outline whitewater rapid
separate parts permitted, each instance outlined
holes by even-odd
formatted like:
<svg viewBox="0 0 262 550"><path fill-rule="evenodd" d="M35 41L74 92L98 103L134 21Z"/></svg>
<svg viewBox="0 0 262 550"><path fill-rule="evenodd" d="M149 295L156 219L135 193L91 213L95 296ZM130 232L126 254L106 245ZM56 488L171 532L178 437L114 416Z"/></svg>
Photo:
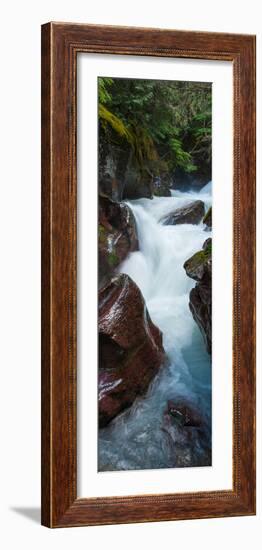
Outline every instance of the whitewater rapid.
<svg viewBox="0 0 262 550"><path fill-rule="evenodd" d="M163 343L167 357L167 362L153 381L146 395L136 400L132 407L113 420L109 426L99 431L98 460L98 470L102 471L163 468L207 465L211 465L211 366L210 357L206 351L202 336L189 309L189 291L196 283L187 276L183 267L184 262L200 249L210 233L206 233L204 224L195 225L187 224L171 226L162 225L161 218L176 209L194 200L201 199L205 204L206 211L212 203L212 190L210 182L199 192L190 192L172 191L172 197L155 197L151 199L141 199L128 202L135 216L138 232L139 250L130 254L128 258L121 264L119 271L128 274L138 285L143 295L152 320L163 332ZM167 430L164 419L167 402L179 398L186 399L199 411L203 420L202 430L192 429L183 430L175 427Z"/></svg>

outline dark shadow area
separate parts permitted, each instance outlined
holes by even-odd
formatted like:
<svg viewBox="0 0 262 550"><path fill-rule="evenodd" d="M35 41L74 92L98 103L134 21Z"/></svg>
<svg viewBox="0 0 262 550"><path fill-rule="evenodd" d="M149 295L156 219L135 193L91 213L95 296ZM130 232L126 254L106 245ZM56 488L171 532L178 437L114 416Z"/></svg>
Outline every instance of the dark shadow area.
<svg viewBox="0 0 262 550"><path fill-rule="evenodd" d="M40 524L41 522L41 511L40 507L11 507L10 509L14 512L21 515L34 522Z"/></svg>

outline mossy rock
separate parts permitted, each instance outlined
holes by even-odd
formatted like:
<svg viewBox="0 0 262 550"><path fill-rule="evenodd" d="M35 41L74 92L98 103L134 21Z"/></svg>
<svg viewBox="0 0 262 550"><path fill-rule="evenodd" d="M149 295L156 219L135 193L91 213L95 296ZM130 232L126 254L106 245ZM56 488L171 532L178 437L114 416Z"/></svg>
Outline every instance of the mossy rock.
<svg viewBox="0 0 262 550"><path fill-rule="evenodd" d="M105 227L101 224L99 224L98 227L98 234L99 242L104 243L102 244L106 243L107 239L107 233Z"/></svg>
<svg viewBox="0 0 262 550"><path fill-rule="evenodd" d="M109 253L107 258L108 264L109 264L111 268L115 268L120 262L120 260L117 254L113 251Z"/></svg>
<svg viewBox="0 0 262 550"><path fill-rule="evenodd" d="M194 319L199 327L204 339L208 353L211 354L212 346L212 239L208 238L204 243L202 249L194 254L194 255L185 262L184 267L188 276L198 282L197 283L194 288L191 289L189 297L189 307Z"/></svg>
<svg viewBox="0 0 262 550"><path fill-rule="evenodd" d="M211 272L212 245L212 239L210 238L204 242L202 250L197 252L190 258L185 262L184 267L188 276L193 279L197 281L201 281L203 279L204 275Z"/></svg>
<svg viewBox="0 0 262 550"><path fill-rule="evenodd" d="M209 238L204 242L203 247L203 251L207 260L212 254L212 240L213 239Z"/></svg>

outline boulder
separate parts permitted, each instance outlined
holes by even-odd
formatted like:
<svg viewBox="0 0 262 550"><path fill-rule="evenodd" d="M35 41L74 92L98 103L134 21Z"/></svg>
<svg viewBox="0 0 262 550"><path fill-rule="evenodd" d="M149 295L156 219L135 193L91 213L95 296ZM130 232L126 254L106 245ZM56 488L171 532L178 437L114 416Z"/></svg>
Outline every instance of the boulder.
<svg viewBox="0 0 262 550"><path fill-rule="evenodd" d="M130 175L126 174L124 185L123 194L124 199L130 199L149 198L151 199L155 196L171 197L171 189L172 180L165 175L160 176L154 178L148 174L144 174L143 176L137 172L133 171Z"/></svg>
<svg viewBox="0 0 262 550"><path fill-rule="evenodd" d="M202 282L207 280L211 280L212 268L212 240L213 239L209 238L204 242L202 250L197 252L190 258L184 263L184 268L188 276L198 282Z"/></svg>
<svg viewBox="0 0 262 550"><path fill-rule="evenodd" d="M210 207L205 215L203 219L203 222L206 226L206 230L208 230L212 229L212 207Z"/></svg>
<svg viewBox="0 0 262 550"><path fill-rule="evenodd" d="M153 198L153 187L150 181L145 179L141 180L141 178L136 174L133 178L130 177L125 181L125 185L123 191L123 198L129 200L134 200L142 198L149 198L149 199Z"/></svg>
<svg viewBox="0 0 262 550"><path fill-rule="evenodd" d="M171 195L171 190L172 180L168 177L164 175L163 176L155 178L153 182L153 194L154 196L165 197L170 197Z"/></svg>
<svg viewBox="0 0 262 550"><path fill-rule="evenodd" d="M153 323L150 317L142 295L138 287L127 274L119 274L99 291L99 423L99 427L104 427L122 411L131 405L137 396L144 394L153 378L157 373L164 360L164 351L162 343L162 333Z"/></svg>
<svg viewBox="0 0 262 550"><path fill-rule="evenodd" d="M116 178L111 177L110 174L106 173L99 180L99 192L100 196L104 196L113 201L119 201L121 200L120 193L120 185Z"/></svg>
<svg viewBox="0 0 262 550"><path fill-rule="evenodd" d="M200 200L198 200L189 203L182 207L178 208L167 216L163 217L160 221L165 225L190 224L198 224L202 220L205 213L205 209L204 202Z"/></svg>
<svg viewBox="0 0 262 550"><path fill-rule="evenodd" d="M190 259L185 262L184 267L188 276L197 281L196 286L190 291L189 302L189 306L194 319L198 325L203 335L206 345L208 353L211 353L212 347L212 239L208 238L204 243L202 250L193 255Z"/></svg>
<svg viewBox="0 0 262 550"><path fill-rule="evenodd" d="M99 147L98 170L98 178L99 192L101 192L113 200L118 201L123 201L123 191L126 167L129 156L129 152L128 147L115 143L105 131L100 122L99 127Z"/></svg>
<svg viewBox="0 0 262 550"><path fill-rule="evenodd" d="M101 287L110 278L114 271L129 253L138 249L138 242L136 224L135 219L131 210L125 203L115 202L105 196L99 195L99 214L98 237L99 267L99 286Z"/></svg>
<svg viewBox="0 0 262 550"><path fill-rule="evenodd" d="M210 426L207 418L204 418L198 407L187 398L178 396L168 402L167 406L164 411L162 423L162 429L166 436L166 447L169 457L171 467L177 467L210 466L212 462L211 454L210 435Z"/></svg>
<svg viewBox="0 0 262 550"><path fill-rule="evenodd" d="M202 420L200 415L197 409L190 403L185 400L179 399L173 401L171 400L168 401L167 408L164 414L170 416L173 423L181 427L192 427L199 428L202 424Z"/></svg>

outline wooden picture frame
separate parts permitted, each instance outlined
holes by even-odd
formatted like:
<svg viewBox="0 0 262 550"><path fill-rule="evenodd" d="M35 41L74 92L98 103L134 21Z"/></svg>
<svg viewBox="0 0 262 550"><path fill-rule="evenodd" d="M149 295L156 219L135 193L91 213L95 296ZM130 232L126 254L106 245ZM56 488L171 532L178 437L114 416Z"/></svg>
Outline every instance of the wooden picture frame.
<svg viewBox="0 0 262 550"><path fill-rule="evenodd" d="M49 23L42 26L42 524L49 527L60 527L249 515L255 514L255 36L245 35L104 26L64 23ZM233 489L208 492L117 497L77 498L77 431L76 402L77 352L76 329L77 288L76 255L77 180L76 163L76 77L78 52L106 53L126 55L189 58L208 60L227 60L233 62L234 110L234 183L233 231L234 235L233 259Z"/></svg>

